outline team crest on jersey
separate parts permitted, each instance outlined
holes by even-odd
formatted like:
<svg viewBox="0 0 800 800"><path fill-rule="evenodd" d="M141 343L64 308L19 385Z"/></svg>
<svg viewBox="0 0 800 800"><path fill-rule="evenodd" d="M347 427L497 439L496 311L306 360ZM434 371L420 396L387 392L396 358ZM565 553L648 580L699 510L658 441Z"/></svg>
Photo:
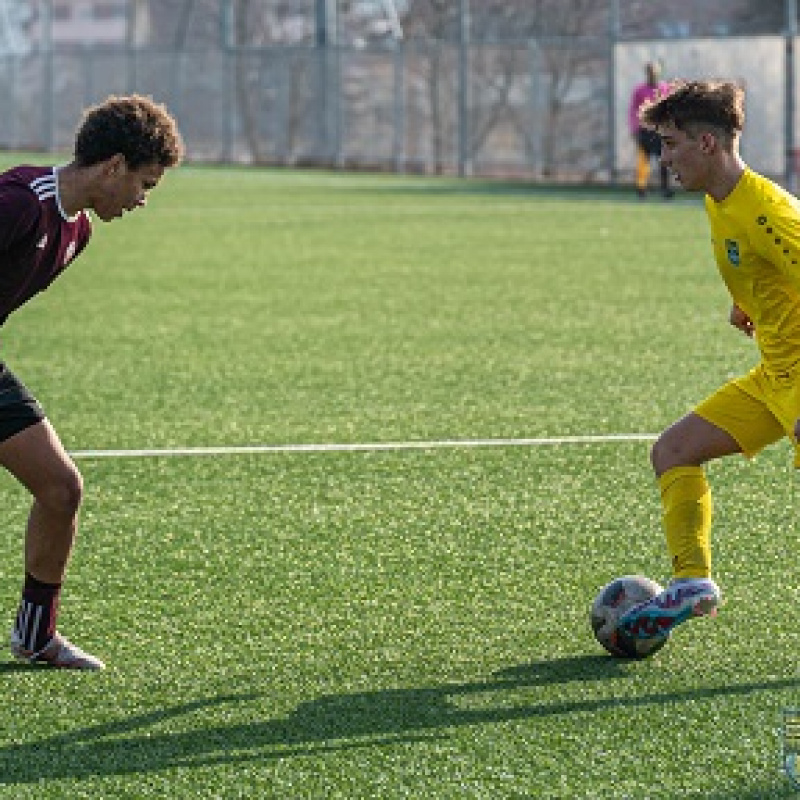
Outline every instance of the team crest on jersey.
<svg viewBox="0 0 800 800"><path fill-rule="evenodd" d="M728 259L733 266L738 267L740 264L740 256L738 243L734 240L726 239L725 244Z"/></svg>

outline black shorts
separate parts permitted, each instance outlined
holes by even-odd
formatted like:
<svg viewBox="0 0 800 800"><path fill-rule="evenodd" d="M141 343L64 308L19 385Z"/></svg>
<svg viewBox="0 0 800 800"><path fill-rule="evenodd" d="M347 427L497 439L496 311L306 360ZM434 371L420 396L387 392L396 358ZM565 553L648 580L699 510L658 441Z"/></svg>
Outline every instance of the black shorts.
<svg viewBox="0 0 800 800"><path fill-rule="evenodd" d="M642 128L637 132L637 141L639 148L649 156L657 157L661 155L661 139L659 134L653 130Z"/></svg>
<svg viewBox="0 0 800 800"><path fill-rule="evenodd" d="M0 362L0 442L8 439L26 428L38 423L45 418L44 411L30 392L2 362Z"/></svg>

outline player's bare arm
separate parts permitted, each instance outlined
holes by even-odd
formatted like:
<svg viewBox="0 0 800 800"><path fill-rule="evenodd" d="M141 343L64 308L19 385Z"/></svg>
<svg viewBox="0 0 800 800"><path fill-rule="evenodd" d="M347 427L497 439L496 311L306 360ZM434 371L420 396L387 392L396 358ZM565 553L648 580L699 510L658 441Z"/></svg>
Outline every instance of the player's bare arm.
<svg viewBox="0 0 800 800"><path fill-rule="evenodd" d="M731 308L729 319L730 324L741 331L750 338L754 335L755 328L751 319L738 305L734 304Z"/></svg>

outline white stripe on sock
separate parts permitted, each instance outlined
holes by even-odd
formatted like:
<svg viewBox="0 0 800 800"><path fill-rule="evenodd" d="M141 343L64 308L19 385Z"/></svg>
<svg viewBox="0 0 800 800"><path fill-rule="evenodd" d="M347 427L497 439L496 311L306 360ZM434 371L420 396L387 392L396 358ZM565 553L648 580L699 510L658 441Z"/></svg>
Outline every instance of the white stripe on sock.
<svg viewBox="0 0 800 800"><path fill-rule="evenodd" d="M28 650L33 651L35 650L36 639L43 609L42 605L36 605L35 608L36 609L34 622L31 630L29 644L27 647Z"/></svg>
<svg viewBox="0 0 800 800"><path fill-rule="evenodd" d="M24 644L25 634L30 613L31 606L25 599L21 600L17 616L16 627L17 638L21 644Z"/></svg>

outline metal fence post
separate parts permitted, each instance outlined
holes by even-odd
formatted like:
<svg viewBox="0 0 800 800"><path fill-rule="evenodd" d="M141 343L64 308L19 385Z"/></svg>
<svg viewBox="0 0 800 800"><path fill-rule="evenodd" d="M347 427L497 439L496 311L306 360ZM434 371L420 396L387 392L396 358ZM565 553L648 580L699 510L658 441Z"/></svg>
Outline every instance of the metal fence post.
<svg viewBox="0 0 800 800"><path fill-rule="evenodd" d="M332 166L338 166L341 159L340 133L341 93L339 38L337 7L336 0L316 0L315 8L316 20L316 45L318 108L318 160Z"/></svg>
<svg viewBox="0 0 800 800"><path fill-rule="evenodd" d="M54 110L55 96L53 34L52 24L53 12L53 0L42 0L42 40L40 44L43 55L42 63L43 69L42 116L43 147L49 152L54 149L55 136L54 127Z"/></svg>
<svg viewBox="0 0 800 800"><path fill-rule="evenodd" d="M542 62L539 45L536 39L530 38L528 42L529 95L530 111L530 121L528 147L528 164L532 175L540 174L542 170L542 128L539 118L539 110L542 104L541 99L541 82Z"/></svg>
<svg viewBox="0 0 800 800"><path fill-rule="evenodd" d="M459 7L459 42L458 61L459 69L458 92L458 167L459 175L463 177L471 176L473 172L473 164L471 148L470 115L471 96L469 47L471 36L470 7L470 0L460 0Z"/></svg>
<svg viewBox="0 0 800 800"><path fill-rule="evenodd" d="M795 145L795 126L794 122L795 110L795 60L794 43L798 32L797 15L797 0L785 0L784 4L785 16L785 130L785 148L786 152L785 171L786 186L795 193L798 187L797 162L798 151Z"/></svg>
<svg viewBox="0 0 800 800"><path fill-rule="evenodd" d="M394 167L395 172L400 173L405 172L406 166L406 72L405 46L404 41L397 41L395 45L394 57L393 106L393 145Z"/></svg>
<svg viewBox="0 0 800 800"><path fill-rule="evenodd" d="M608 141L607 164L609 180L612 184L616 184L618 179L618 171L616 165L616 82L615 46L620 34L620 19L619 0L610 0L608 34L609 41L608 46L608 75L607 98L608 130Z"/></svg>
<svg viewBox="0 0 800 800"><path fill-rule="evenodd" d="M17 81L19 57L12 54L9 58L9 67L11 103L12 112L9 116L11 122L10 141L12 147L19 147L21 139L18 130L18 122L19 96L17 90Z"/></svg>
<svg viewBox="0 0 800 800"><path fill-rule="evenodd" d="M136 40L135 33L137 25L138 5L135 1L127 3L126 18L126 32L125 45L126 67L126 81L127 91L131 93L135 92L138 78Z"/></svg>
<svg viewBox="0 0 800 800"><path fill-rule="evenodd" d="M221 61L222 107L222 161L229 163L233 161L233 157L235 134L234 103L233 98L232 63L233 59L238 57L238 52L234 46L233 0L222 0L220 8L220 43L222 56Z"/></svg>

